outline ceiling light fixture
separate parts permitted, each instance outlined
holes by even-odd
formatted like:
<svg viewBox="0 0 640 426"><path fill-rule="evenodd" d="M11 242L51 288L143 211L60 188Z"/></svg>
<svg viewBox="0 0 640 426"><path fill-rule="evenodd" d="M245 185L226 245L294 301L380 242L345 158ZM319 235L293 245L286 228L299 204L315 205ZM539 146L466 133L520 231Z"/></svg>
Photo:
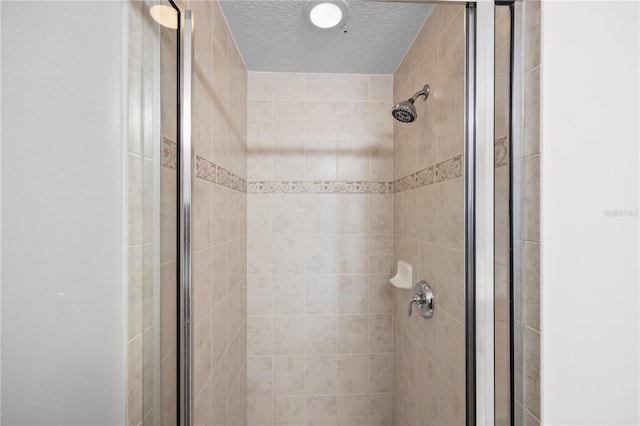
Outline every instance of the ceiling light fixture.
<svg viewBox="0 0 640 426"><path fill-rule="evenodd" d="M159 24L167 28L172 29L178 29L178 15L176 11L173 7L166 5L155 5L150 8L149 12L153 19Z"/></svg>
<svg viewBox="0 0 640 426"><path fill-rule="evenodd" d="M305 5L304 14L310 24L311 24L316 28L323 30L329 30L343 27L349 16L349 9L347 3L343 0L321 1L315 0L311 0Z"/></svg>

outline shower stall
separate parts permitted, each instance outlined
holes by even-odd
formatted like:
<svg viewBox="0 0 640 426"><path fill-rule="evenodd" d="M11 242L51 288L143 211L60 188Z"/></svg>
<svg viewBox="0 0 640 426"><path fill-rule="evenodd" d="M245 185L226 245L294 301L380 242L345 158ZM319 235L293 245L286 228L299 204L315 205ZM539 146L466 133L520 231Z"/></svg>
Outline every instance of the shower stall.
<svg viewBox="0 0 640 426"><path fill-rule="evenodd" d="M121 422L130 425L432 425L475 424L520 425L539 419L539 314L536 258L539 245L537 203L537 73L539 62L539 3L525 1L339 2L353 13L378 14L401 9L424 16L396 69L388 73L324 72L293 64L287 69L260 69L247 62L246 43L257 43L264 34L242 32L238 25L248 14L280 7L302 13L306 2L129 0L117 3L123 19L122 100L122 313L121 366L124 407ZM7 320L17 314L11 305L25 294L2 292L2 422L44 424L18 402L24 398L26 372L14 368L26 346ZM14 27L5 15L20 2L3 3L3 36ZM3 280L20 274L3 252ZM392 285L389 280L398 272L406 273L403 286ZM39 396L44 400L57 390L41 386ZM95 424L119 423L106 415ZM62 415L57 422L75 423Z"/></svg>

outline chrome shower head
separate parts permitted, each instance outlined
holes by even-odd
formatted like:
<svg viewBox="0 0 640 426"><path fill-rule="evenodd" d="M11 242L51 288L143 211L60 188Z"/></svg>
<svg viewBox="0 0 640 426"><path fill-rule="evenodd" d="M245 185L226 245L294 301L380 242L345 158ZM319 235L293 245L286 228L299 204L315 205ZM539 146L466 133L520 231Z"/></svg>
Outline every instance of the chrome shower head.
<svg viewBox="0 0 640 426"><path fill-rule="evenodd" d="M403 123L409 123L415 121L417 118L417 112L414 103L417 97L423 96L425 101L428 97L430 88L429 89L429 85L425 85L422 90L416 93L410 98L407 101L401 102L394 106L392 110L392 114L395 119Z"/></svg>
<svg viewBox="0 0 640 426"><path fill-rule="evenodd" d="M392 109L392 114L395 119L403 123L409 123L414 121L417 117L417 113L414 104L414 99L409 100L405 101L398 104Z"/></svg>

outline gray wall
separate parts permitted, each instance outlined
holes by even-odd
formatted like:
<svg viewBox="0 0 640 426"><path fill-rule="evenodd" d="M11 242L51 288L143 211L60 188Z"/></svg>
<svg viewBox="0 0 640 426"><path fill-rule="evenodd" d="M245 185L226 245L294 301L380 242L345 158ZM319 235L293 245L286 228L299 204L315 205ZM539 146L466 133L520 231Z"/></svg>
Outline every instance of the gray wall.
<svg viewBox="0 0 640 426"><path fill-rule="evenodd" d="M2 330L2 424L124 424L123 365L124 315L123 311L122 134L122 4L118 2L43 2L3 2L2 11L2 236L1 240L2 264Z"/></svg>

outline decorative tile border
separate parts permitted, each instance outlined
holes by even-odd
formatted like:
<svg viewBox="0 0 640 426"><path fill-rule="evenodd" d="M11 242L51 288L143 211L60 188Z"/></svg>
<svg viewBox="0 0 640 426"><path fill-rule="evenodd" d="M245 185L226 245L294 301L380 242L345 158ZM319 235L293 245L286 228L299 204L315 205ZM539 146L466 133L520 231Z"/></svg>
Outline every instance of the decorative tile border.
<svg viewBox="0 0 640 426"><path fill-rule="evenodd" d="M405 191L447 180L462 176L463 172L463 155L457 156L398 179L393 182L393 192L396 193Z"/></svg>
<svg viewBox="0 0 640 426"><path fill-rule="evenodd" d="M391 182L351 181L253 181L248 183L248 193L257 194L282 194L286 193L307 194L390 194L393 192L393 186Z"/></svg>
<svg viewBox="0 0 640 426"><path fill-rule="evenodd" d="M435 177L435 182L440 182L451 179L463 176L463 155L460 155L436 164Z"/></svg>
<svg viewBox="0 0 640 426"><path fill-rule="evenodd" d="M239 191L255 194L284 194L288 193L299 194L388 194L401 192L463 176L463 154L454 157L408 175L391 182L377 181L248 181L197 155L195 157L195 177ZM168 138L163 137L163 166L176 169L177 164L177 145ZM495 141L495 159L496 167L507 165L509 159L507 137Z"/></svg>
<svg viewBox="0 0 640 426"><path fill-rule="evenodd" d="M509 155L508 148L507 137L505 137L495 141L494 149L495 163L495 167L498 167L508 165L509 161Z"/></svg>
<svg viewBox="0 0 640 426"><path fill-rule="evenodd" d="M162 166L167 167L173 169L177 169L177 143L166 137L164 135L162 138Z"/></svg>
<svg viewBox="0 0 640 426"><path fill-rule="evenodd" d="M393 182L393 187L394 193L401 192L434 183L435 173L435 166L431 166L429 167L413 173L402 178L398 179Z"/></svg>
<svg viewBox="0 0 640 426"><path fill-rule="evenodd" d="M197 155L195 157L195 176L198 178L232 189L242 192L247 192L247 182L246 180L207 160Z"/></svg>

